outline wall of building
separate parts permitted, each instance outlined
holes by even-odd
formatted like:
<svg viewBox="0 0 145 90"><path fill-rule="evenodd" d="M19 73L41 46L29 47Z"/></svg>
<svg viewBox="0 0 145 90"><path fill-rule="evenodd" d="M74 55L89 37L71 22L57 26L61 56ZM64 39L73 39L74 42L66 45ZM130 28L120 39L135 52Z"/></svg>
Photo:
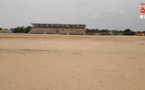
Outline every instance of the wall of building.
<svg viewBox="0 0 145 90"><path fill-rule="evenodd" d="M85 35L86 30L84 29L70 29L56 28L37 28L33 27L30 31L29 33L32 34L62 34L75 35Z"/></svg>
<svg viewBox="0 0 145 90"><path fill-rule="evenodd" d="M32 28L29 33L32 34L55 34L56 32L56 30L54 29L41 28Z"/></svg>
<svg viewBox="0 0 145 90"><path fill-rule="evenodd" d="M86 30L84 29L69 29L69 34L72 35L85 35Z"/></svg>

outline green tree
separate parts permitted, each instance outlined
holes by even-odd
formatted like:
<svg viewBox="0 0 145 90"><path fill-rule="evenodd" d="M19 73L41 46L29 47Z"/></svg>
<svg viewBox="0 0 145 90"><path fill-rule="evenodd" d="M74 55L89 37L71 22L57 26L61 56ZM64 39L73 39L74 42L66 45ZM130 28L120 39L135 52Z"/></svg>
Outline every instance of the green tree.
<svg viewBox="0 0 145 90"><path fill-rule="evenodd" d="M31 26L26 27L23 26L14 28L11 29L13 33L27 33L31 30Z"/></svg>
<svg viewBox="0 0 145 90"><path fill-rule="evenodd" d="M29 33L30 29L31 31L31 26L29 26L25 28L24 33Z"/></svg>
<svg viewBox="0 0 145 90"><path fill-rule="evenodd" d="M135 32L130 30L131 29L125 29L123 34L126 35L135 35Z"/></svg>
<svg viewBox="0 0 145 90"><path fill-rule="evenodd" d="M20 26L22 27L17 27L12 29L12 32L15 33L24 33L24 26Z"/></svg>

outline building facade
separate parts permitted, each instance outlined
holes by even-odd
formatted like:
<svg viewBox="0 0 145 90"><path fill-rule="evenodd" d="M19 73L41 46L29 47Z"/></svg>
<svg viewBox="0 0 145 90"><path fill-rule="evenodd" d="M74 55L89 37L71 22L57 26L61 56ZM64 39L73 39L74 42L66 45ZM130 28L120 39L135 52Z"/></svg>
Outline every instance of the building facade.
<svg viewBox="0 0 145 90"><path fill-rule="evenodd" d="M86 31L86 25L82 24L48 24L36 23L32 23L33 26L29 33L32 34L57 34L72 35L85 35Z"/></svg>

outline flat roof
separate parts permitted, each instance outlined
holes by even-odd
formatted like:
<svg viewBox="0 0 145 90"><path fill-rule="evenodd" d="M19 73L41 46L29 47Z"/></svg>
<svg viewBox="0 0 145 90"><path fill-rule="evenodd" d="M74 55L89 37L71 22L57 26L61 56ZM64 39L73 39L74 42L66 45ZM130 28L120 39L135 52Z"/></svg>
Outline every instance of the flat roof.
<svg viewBox="0 0 145 90"><path fill-rule="evenodd" d="M79 25L83 26L81 25L86 26L85 24L63 24L51 23L30 23L33 25Z"/></svg>

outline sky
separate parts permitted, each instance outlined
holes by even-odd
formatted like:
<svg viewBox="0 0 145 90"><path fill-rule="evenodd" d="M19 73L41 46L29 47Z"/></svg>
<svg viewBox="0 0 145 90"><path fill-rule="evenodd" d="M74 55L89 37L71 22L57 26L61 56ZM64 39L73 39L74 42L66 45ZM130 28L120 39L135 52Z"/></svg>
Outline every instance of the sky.
<svg viewBox="0 0 145 90"><path fill-rule="evenodd" d="M140 13L141 4L140 6L140 2L145 2L145 0L0 0L0 27L5 28L13 28L19 26L30 26L32 22L33 23L47 23L68 24L86 24L86 28L93 29L97 29L95 28L102 29L121 30L128 29L128 28L135 31L145 31L145 19L139 19L139 15L144 15Z"/></svg>

